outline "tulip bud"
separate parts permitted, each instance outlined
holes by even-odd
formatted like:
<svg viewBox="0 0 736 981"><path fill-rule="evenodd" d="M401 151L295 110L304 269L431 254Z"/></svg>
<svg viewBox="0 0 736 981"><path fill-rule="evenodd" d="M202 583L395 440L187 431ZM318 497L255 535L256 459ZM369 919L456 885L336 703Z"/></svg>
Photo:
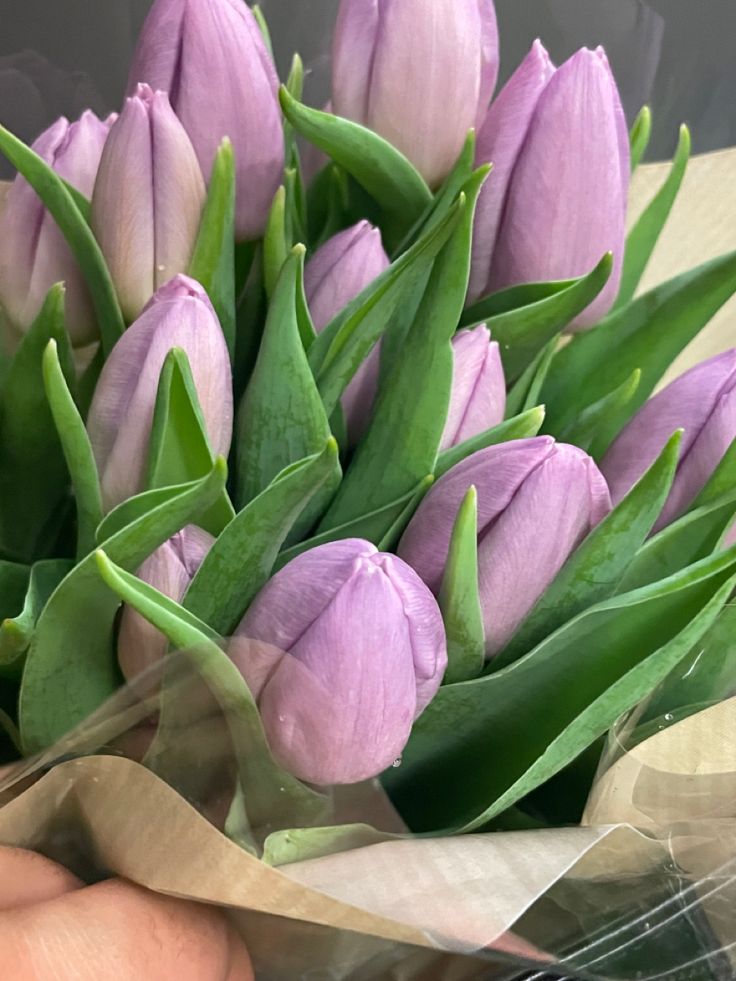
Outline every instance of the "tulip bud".
<svg viewBox="0 0 736 981"><path fill-rule="evenodd" d="M135 575L143 581L178 603L182 600L190 583L214 542L214 538L205 531L195 526L191 525L184 528L161 546L145 561ZM120 667L126 679L130 681L165 656L168 646L167 638L131 607L125 606L121 617L117 648Z"/></svg>
<svg viewBox="0 0 736 981"><path fill-rule="evenodd" d="M443 476L430 490L414 516L400 543L398 554L413 567L436 595L440 589L454 523L460 506L470 486L476 486L478 498L478 555L479 587L488 658L503 648L574 550L609 511L611 504L607 484L592 459L577 447L558 443L548 436L496 445L475 453Z"/></svg>
<svg viewBox="0 0 736 981"><path fill-rule="evenodd" d="M440 184L456 162L468 132L482 118L495 86L498 68L498 36L493 0L352 0L341 0L333 43L332 102L336 113L373 129L405 154L433 188Z"/></svg>
<svg viewBox="0 0 736 981"><path fill-rule="evenodd" d="M441 450L457 445L501 423L505 414L506 393L504 373L498 343L490 341L490 332L484 324L472 330L464 330L457 333L452 342L454 361L452 391L447 421L440 446Z"/></svg>
<svg viewBox="0 0 736 981"><path fill-rule="evenodd" d="M81 346L96 339L98 331L93 305L81 272L60 230L33 189L22 176L18 175L10 188L0 222L0 301L11 328L16 332L23 332L30 326L39 312L49 289L57 282L64 281L66 286L66 322L74 346ZM112 120L102 121L88 110L74 124L62 117L37 138L32 147L61 177L86 196L91 197L101 156Z"/></svg>
<svg viewBox="0 0 736 981"><path fill-rule="evenodd" d="M591 271L607 251L614 254L614 270L600 295L573 322L570 329L577 330L593 326L609 311L619 290L622 269L630 164L629 140L618 91L603 48L592 51L583 48L554 73L541 93L515 164L503 205L503 215L494 246L484 245L492 253L487 293L522 283L579 277ZM488 125L499 125L493 149L501 158L501 180L508 179L508 162L519 139L518 130L550 66L538 48L518 74L502 106L491 110L499 118ZM476 239L485 235L486 220L493 236L493 221L481 219ZM477 290L481 274L476 270L473 287ZM514 102L519 105L519 116L514 120ZM502 122L509 136L504 137L499 130ZM477 258L476 267L485 260Z"/></svg>
<svg viewBox="0 0 736 981"><path fill-rule="evenodd" d="M383 248L379 230L366 221L362 221L330 238L312 257L305 267L305 292L315 328L319 332L348 304L389 266L389 260ZM353 444L357 442L366 427L377 386L380 355L377 345L358 370L343 394L342 403L348 427L349 441Z"/></svg>
<svg viewBox="0 0 736 981"><path fill-rule="evenodd" d="M91 224L106 258L126 320L134 320L157 288L188 268L198 233L206 192L202 174L189 138L173 111L165 93L152 91L147 85L140 85L134 96L127 99L120 117L112 128L102 156L92 202Z"/></svg>
<svg viewBox="0 0 736 981"><path fill-rule="evenodd" d="M380 553L367 541L352 539L327 544L300 555L276 574L257 596L238 628L231 653L256 697L272 752L282 765L303 780L320 785L353 783L376 776L402 754L413 723L436 694L446 667L447 656L443 622L435 599L413 570L394 555ZM267 668L250 654L246 642L239 657L237 637L255 639L278 649Z"/></svg>
<svg viewBox="0 0 736 981"><path fill-rule="evenodd" d="M472 301L490 292L489 286L491 263L510 181L539 99L555 71L545 47L537 39L528 54L506 84L488 111L478 133L476 147L476 164L492 163L492 174L482 187L478 200L474 221L472 260L468 299Z"/></svg>
<svg viewBox="0 0 736 981"><path fill-rule="evenodd" d="M231 443L233 410L230 360L220 324L204 289L192 279L181 274L159 289L141 315L119 339L103 367L89 412L87 426L100 476L104 506L108 510L142 490L147 465L150 434L161 371L168 353L172 348L181 348L188 357L211 448L214 454L227 455Z"/></svg>
<svg viewBox="0 0 736 981"><path fill-rule="evenodd" d="M618 503L656 459L676 429L683 429L679 461L671 491L655 527L656 532L684 513L703 488L736 436L736 348L692 367L646 403L624 429L609 449L600 466L609 484L614 503Z"/></svg>
<svg viewBox="0 0 736 981"><path fill-rule="evenodd" d="M144 24L129 76L129 94L134 93L137 83L144 82L169 93L171 104L190 137L207 180L221 139L228 136L233 143L236 167L236 235L239 240L255 240L262 235L274 195L281 181L284 162L284 144L278 96L278 78L255 19L244 0L155 0Z"/></svg>

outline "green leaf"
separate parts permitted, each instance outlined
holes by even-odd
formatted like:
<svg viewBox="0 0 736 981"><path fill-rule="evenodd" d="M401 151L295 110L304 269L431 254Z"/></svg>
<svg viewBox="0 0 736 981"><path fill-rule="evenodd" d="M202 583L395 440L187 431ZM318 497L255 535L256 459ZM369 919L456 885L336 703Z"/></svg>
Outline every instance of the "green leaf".
<svg viewBox="0 0 736 981"><path fill-rule="evenodd" d="M511 418L522 412L527 411L538 405L541 392L548 372L559 345L560 335L556 335L539 353L513 385L507 394L506 407L506 417Z"/></svg>
<svg viewBox="0 0 736 981"><path fill-rule="evenodd" d="M623 499L589 535L568 559L552 583L540 598L507 645L493 660L493 669L499 669L516 660L580 612L614 593L637 551L645 541L660 514L669 493L677 466L682 430L672 436L657 459Z"/></svg>
<svg viewBox="0 0 736 981"><path fill-rule="evenodd" d="M68 474L59 438L44 390L42 366L44 352L50 340L57 342L64 373L69 381L74 380L74 366L64 323L64 287L58 284L51 289L37 318L22 340L8 369L0 395L0 551L8 557L26 560L47 556L54 540L49 531L67 494Z"/></svg>
<svg viewBox="0 0 736 981"><path fill-rule="evenodd" d="M232 361L234 357L236 331L234 230L236 187L235 162L233 148L229 139L225 138L220 145L214 159L209 184L207 199L204 207L198 235L188 273L205 288L220 322Z"/></svg>
<svg viewBox="0 0 736 981"><path fill-rule="evenodd" d="M27 657L20 696L20 726L25 754L31 754L51 745L84 719L115 691L119 682L113 643L113 628L118 602L99 579L94 552L70 572L53 593L39 618ZM194 520L218 498L225 485L227 473L224 461L219 458L210 474L200 481L154 493L155 506L105 541L106 553L123 567L134 571L157 548L188 523Z"/></svg>
<svg viewBox="0 0 736 981"><path fill-rule="evenodd" d="M371 423L367 434L358 447L333 503L318 529L319 533L346 523L370 510L375 510L410 491L434 468L449 406L453 368L451 340L463 306L468 281L474 207L487 170L483 169L474 175L460 199L461 217L451 237L437 258L426 290L403 346L401 358L381 381Z"/></svg>
<svg viewBox="0 0 736 981"><path fill-rule="evenodd" d="M293 98L283 85L280 91L281 107L288 121L306 139L327 154L350 174L378 203L385 213L390 236L397 242L423 213L432 200L432 194L423 179L404 155L376 133L358 124L331 114L306 107Z"/></svg>
<svg viewBox="0 0 736 981"><path fill-rule="evenodd" d="M263 243L263 265L264 285L268 297L272 296L282 269L293 243L287 242L285 224L286 188L282 185L275 194L268 218Z"/></svg>
<svg viewBox="0 0 736 981"><path fill-rule="evenodd" d="M297 101L301 101L303 93L304 81L304 66L301 58L298 53L294 53L290 70L286 84L286 88L290 95Z"/></svg>
<svg viewBox="0 0 736 981"><path fill-rule="evenodd" d="M308 357L328 415L332 413L346 387L373 347L391 324L393 316L400 305L411 308L425 289L432 264L458 224L460 210L458 204L410 249L370 284L323 329L310 348Z"/></svg>
<svg viewBox="0 0 736 981"><path fill-rule="evenodd" d="M437 479L472 454L493 445L519 439L531 438L537 435L544 421L545 411L543 407L539 406L530 409L488 430L457 445L440 452L434 472Z"/></svg>
<svg viewBox="0 0 736 981"><path fill-rule="evenodd" d="M184 606L222 635L230 636L258 592L268 580L280 549L296 521L323 487L332 485L339 471L337 444L330 438L321 453L299 462L280 475L233 519L213 545L191 583L183 601Z"/></svg>
<svg viewBox="0 0 736 981"><path fill-rule="evenodd" d="M260 31L264 42L272 60L273 58L273 48L271 36L267 21L260 5L256 4L251 9Z"/></svg>
<svg viewBox="0 0 736 981"><path fill-rule="evenodd" d="M383 778L395 803L413 831L477 830L555 775L609 729L614 722L651 693L712 625L733 589L736 548L710 558L662 582L607 601L585 611L520 660L491 675L460 684L444 686L417 722L399 768L386 771Z"/></svg>
<svg viewBox="0 0 736 981"><path fill-rule="evenodd" d="M349 177L342 168L330 162L313 179L307 192L308 235L310 246L315 250L331 237L349 224Z"/></svg>
<svg viewBox="0 0 736 981"><path fill-rule="evenodd" d="M98 474L93 452L85 426L69 389L59 357L57 341L50 339L44 352L42 366L44 387L69 472L71 476L77 511L77 558L81 559L95 547L95 532L102 519L103 507Z"/></svg>
<svg viewBox="0 0 736 981"><path fill-rule="evenodd" d="M489 319L534 305L566 291L578 283L578 279L565 280L525 284L521 284L498 291L480 299L465 308L459 327L471 327L485 322Z"/></svg>
<svg viewBox="0 0 736 981"><path fill-rule="evenodd" d="M174 648L184 651L218 702L230 731L244 800L250 825L255 828L278 827L289 820L306 824L320 822L329 810L329 800L303 784L275 762L269 750L257 707L248 686L235 665L217 643L219 639L210 628L176 603L116 565L104 552L97 552L95 557L98 571L105 584L119 599L133 607L168 638Z"/></svg>
<svg viewBox="0 0 736 981"><path fill-rule="evenodd" d="M494 340L499 342L507 383L513 383L533 361L542 349L598 296L610 277L614 258L608 252L592 272L576 281L570 286L546 298L517 309L484 318ZM477 308L473 307L465 311L461 325L469 324L468 315Z"/></svg>
<svg viewBox="0 0 736 981"><path fill-rule="evenodd" d="M651 135L652 123L652 117L650 107L644 106L640 111L635 120L630 132L631 166L632 173L636 170L648 147Z"/></svg>
<svg viewBox="0 0 736 981"><path fill-rule="evenodd" d="M734 439L726 452L702 489L690 506L689 510L694 510L711 503L718 502L731 493L736 485L736 439Z"/></svg>
<svg viewBox="0 0 736 981"><path fill-rule="evenodd" d="M736 290L736 251L709 262L659 286L608 317L592 331L578 335L557 354L550 368L542 394L548 410L547 423L550 432L558 432L575 420L582 411L624 383L637 368L641 369L641 382L634 397L628 404L627 417L631 418L649 396L672 362Z"/></svg>
<svg viewBox="0 0 736 981"><path fill-rule="evenodd" d="M439 599L447 637L448 665L443 684L452 684L480 676L485 660L485 637L479 593L477 553L477 493L475 487L471 485L460 507L451 538Z"/></svg>
<svg viewBox="0 0 736 981"><path fill-rule="evenodd" d="M0 674L12 673L2 669L7 666L11 666L16 657L14 645L10 645L10 653L7 654L4 633L5 623L13 619L23 607L29 584L31 568L24 564L7 561L0 559L0 620L2 624L0 628Z"/></svg>
<svg viewBox="0 0 736 981"><path fill-rule="evenodd" d="M186 352L174 347L167 355L161 372L151 431L146 489L153 489L181 484L201 478L211 471L215 458L210 448L203 417ZM201 516L202 527L216 537L236 514L224 489L219 499L209 511Z"/></svg>
<svg viewBox="0 0 736 981"><path fill-rule="evenodd" d="M300 554L327 543L352 538L361 538L371 542L382 551L392 550L389 542L402 532L426 492L434 481L433 476L429 475L412 490L395 501L372 512L364 514L346 524L336 527L283 550L278 557L273 571L277 571Z"/></svg>
<svg viewBox="0 0 736 981"><path fill-rule="evenodd" d="M238 413L236 497L239 509L244 507L266 488L279 473L291 464L322 451L330 435L328 419L307 360L299 332L296 298L299 266L304 249L297 246L284 265L270 306L265 330L257 361ZM298 524L300 532L307 531L320 516L337 487L335 480L322 489Z"/></svg>
<svg viewBox="0 0 736 981"><path fill-rule="evenodd" d="M6 129L0 125L0 150L35 190L61 230L86 279L95 309L103 346L107 355L125 329L125 325L110 274L101 251L83 214L62 179L31 149Z"/></svg>
<svg viewBox="0 0 736 981"><path fill-rule="evenodd" d="M0 591L2 591L3 607L2 621L0 625L0 676L19 678L25 661L25 656L32 639L33 631L40 614L53 591L75 564L69 559L49 559L35 563L30 569L30 577L27 567L18 566L24 571L24 595L16 599L14 589L8 594L7 576L3 574L3 566L7 563L0 563Z"/></svg>
<svg viewBox="0 0 736 981"><path fill-rule="evenodd" d="M641 372L636 368L624 383L592 405L585 408L574 422L557 436L561 440L576 445L589 452L596 459L600 459L622 426L621 419L627 415L627 406L634 397L641 380Z"/></svg>
<svg viewBox="0 0 736 981"><path fill-rule="evenodd" d="M690 132L686 126L681 126L679 143L670 173L658 192L639 218L627 238L620 291L613 309L622 308L633 299L661 233L671 212L681 186L689 161L691 146Z"/></svg>
<svg viewBox="0 0 736 981"><path fill-rule="evenodd" d="M712 554L719 545L725 532L729 529L736 514L736 488L732 484L730 493L715 501L711 501L689 512L660 531L646 542L633 559L619 587L619 591L634 589L665 577L680 569Z"/></svg>
<svg viewBox="0 0 736 981"><path fill-rule="evenodd" d="M318 828L300 828L278 831L269 835L264 844L262 861L273 867L320 858L392 840L400 840L403 836L380 831L366 824L351 824Z"/></svg>

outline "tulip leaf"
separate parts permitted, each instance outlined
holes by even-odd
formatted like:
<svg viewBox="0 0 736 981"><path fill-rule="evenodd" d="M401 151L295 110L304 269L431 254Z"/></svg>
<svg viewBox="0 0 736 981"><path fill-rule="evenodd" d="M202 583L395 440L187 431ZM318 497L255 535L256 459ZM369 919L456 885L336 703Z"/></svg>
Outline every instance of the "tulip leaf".
<svg viewBox="0 0 736 981"><path fill-rule="evenodd" d="M214 456L209 445L203 416L187 356L183 349L173 348L167 355L161 372L151 430L146 490L169 487L201 478L211 471L214 461ZM236 514L224 489L219 499L208 512L201 516L201 526L216 537Z"/></svg>
<svg viewBox="0 0 736 981"><path fill-rule="evenodd" d="M509 287L479 299L465 308L460 323L460 328L475 326L490 319L540 303L568 290L578 283L580 279L573 279L525 284Z"/></svg>
<svg viewBox="0 0 736 981"><path fill-rule="evenodd" d="M562 770L609 729L617 719L653 692L713 624L736 583L736 548L711 557L663 581L608 600L583 612L518 661L495 673L465 683L443 686L424 714L416 722L399 769L385 771L383 779L399 811L415 832L451 829L464 832L479 829Z"/></svg>
<svg viewBox="0 0 736 981"><path fill-rule="evenodd" d="M251 11L255 19L267 50L271 58L274 57L272 40L269 27L261 6L258 3L252 6Z"/></svg>
<svg viewBox="0 0 736 981"><path fill-rule="evenodd" d="M12 645L8 655L5 639L5 627L23 608L29 585L31 571L31 567L23 564L0 559L0 676L9 673L4 669L11 667L16 656Z"/></svg>
<svg viewBox="0 0 736 981"><path fill-rule="evenodd" d="M349 197L349 178L345 171L331 161L312 180L307 193L307 208L309 240L311 246L314 251L335 234L348 225Z"/></svg>
<svg viewBox="0 0 736 981"><path fill-rule="evenodd" d="M360 366L391 323L394 313L401 304L409 306L417 301L420 290L424 290L433 263L458 224L459 209L457 205L413 246L371 283L322 330L309 351L309 359L328 415L332 413L345 389Z"/></svg>
<svg viewBox="0 0 736 981"><path fill-rule="evenodd" d="M327 514L318 528L318 534L344 524L369 511L378 509L412 490L435 466L449 406L453 371L452 337L464 303L469 273L473 218L475 203L487 171L482 168L469 182L459 200L460 220L437 258L425 292L402 348L402 356L381 379L372 419L367 434L358 446L347 473Z"/></svg>
<svg viewBox="0 0 736 981"><path fill-rule="evenodd" d="M347 825L283 830L270 834L264 843L262 861L273 867L320 858L394 840L400 840L406 836L378 830L369 825L356 823Z"/></svg>
<svg viewBox="0 0 736 981"><path fill-rule="evenodd" d="M332 485L339 474L337 443L330 437L321 453L299 462L280 475L230 522L213 545L191 583L183 601L184 606L222 635L227 636L232 634L252 601L271 575L279 550L296 522L309 504L324 487Z"/></svg>
<svg viewBox="0 0 736 981"><path fill-rule="evenodd" d="M264 335L256 364L238 412L236 495L239 510L244 507L264 490L279 473L291 464L321 452L331 434L328 419L307 360L299 329L296 298L303 247L296 247L284 265L270 306ZM335 480L326 483L297 523L296 535L306 533L324 511L339 482L339 472L335 471Z"/></svg>
<svg viewBox="0 0 736 981"><path fill-rule="evenodd" d="M555 356L541 394L548 410L547 423L550 432L559 432L574 421L586 407L593 404L626 381L635 369L641 369L641 383L619 422L622 427L647 399L671 363L736 291L736 251L708 262L655 288L609 316L592 331L578 335Z"/></svg>
<svg viewBox="0 0 736 981"><path fill-rule="evenodd" d="M21 689L19 715L24 751L29 755L51 745L85 718L116 690L119 680L113 646L114 623L118 602L98 578L95 553L91 553L66 576L52 594L39 617L27 656ZM155 493L156 505L105 541L106 553L124 568L135 570L160 545L210 507L222 493L227 475L224 460L218 459L209 474L201 480Z"/></svg>
<svg viewBox="0 0 736 981"><path fill-rule="evenodd" d="M689 510L694 510L708 504L719 501L725 496L731 493L736 484L736 439L734 439L704 486L690 506Z"/></svg>
<svg viewBox="0 0 736 981"><path fill-rule="evenodd" d="M455 466L473 454L490 446L518 439L524 439L536 436L541 428L544 420L545 411L543 407L537 406L501 423L494 427L457 445L448 448L440 453L434 470L435 478L438 479Z"/></svg>
<svg viewBox="0 0 736 981"><path fill-rule="evenodd" d="M661 512L670 490L678 462L682 431L678 431L670 439L658 458L618 505L598 525L570 557L506 646L493 660L492 667L497 670L518 659L558 628L588 607L611 596L624 576L636 552L645 541Z"/></svg>
<svg viewBox="0 0 736 981"><path fill-rule="evenodd" d="M69 472L71 476L77 512L77 558L81 559L95 547L95 534L103 514L102 498L98 473L91 444L84 424L70 391L60 362L57 342L51 338L44 352L42 367L44 387Z"/></svg>
<svg viewBox="0 0 736 981"><path fill-rule="evenodd" d="M272 297L279 276L293 243L287 243L285 223L286 191L283 185L277 190L270 210L264 235L263 246L263 273L265 290L268 297Z"/></svg>
<svg viewBox="0 0 736 981"><path fill-rule="evenodd" d="M631 590L666 577L680 569L712 554L719 545L725 532L729 529L736 514L736 488L732 485L730 492L723 497L692 510L657 533L639 549L619 586L619 592Z"/></svg>
<svg viewBox="0 0 736 981"><path fill-rule="evenodd" d="M413 489L396 500L372 512L363 514L359 517L345 524L331 529L285 549L279 554L275 567L275 572L304 552L331 542L353 538L359 538L367 540L383 551L392 551L389 540L393 540L397 532L401 533L434 480L429 474Z"/></svg>
<svg viewBox="0 0 736 981"><path fill-rule="evenodd" d="M54 219L65 238L86 279L95 309L103 346L107 355L126 328L110 274L99 246L83 214L65 183L42 158L0 124L0 150L33 188Z"/></svg>
<svg viewBox="0 0 736 981"><path fill-rule="evenodd" d="M633 299L655 247L673 207L682 183L690 157L691 143L690 133L686 126L681 126L679 143L670 173L658 192L639 218L627 237L620 290L614 308L618 309L625 306Z"/></svg>
<svg viewBox="0 0 736 981"><path fill-rule="evenodd" d="M541 392L549 369L558 347L560 335L556 335L538 354L512 386L507 395L506 404L506 418L512 418L521 412L527 411L538 405Z"/></svg>
<svg viewBox="0 0 736 981"><path fill-rule="evenodd" d="M309 108L298 101L282 86L280 93L281 106L285 116L297 132L341 166L374 198L386 214L385 224L392 238L398 242L417 219L421 217L432 200L432 193L421 176L402 153L376 133L358 124L330 113Z"/></svg>
<svg viewBox="0 0 736 981"><path fill-rule="evenodd" d="M44 352L50 340L56 340L64 373L68 381L74 380L74 365L64 322L64 287L59 284L51 289L36 320L22 339L8 369L0 395L0 553L9 558L29 561L39 557L46 557L54 540L53 532L60 508L67 496L68 473L59 438L44 390L42 367Z"/></svg>
<svg viewBox="0 0 736 981"><path fill-rule="evenodd" d="M307 213L306 194L303 183L299 153L295 143L290 149L290 165L284 170L284 184L286 192L285 225L288 239L294 244L307 242Z"/></svg>
<svg viewBox="0 0 736 981"><path fill-rule="evenodd" d="M172 600L113 563L103 550L95 554L99 575L117 599L130 605L166 636L174 648L184 652L219 704L230 732L237 764L239 781L250 825L255 828L276 827L285 822L319 823L329 812L328 799L305 785L279 766L271 755L255 701L243 677L220 645L223 641L208 626ZM157 737L162 763L166 757L165 713L173 704L164 697L162 719ZM155 749L147 755L148 765L162 776ZM179 715L183 707L173 706L174 712ZM180 737L181 729L178 723L173 727Z"/></svg>
<svg viewBox="0 0 736 981"><path fill-rule="evenodd" d="M25 660L25 656L31 641L37 620L50 596L61 581L70 571L74 564L70 559L50 559L37 562L30 569L20 566L24 573L25 582L21 596L17 596L16 590L6 591L9 585L1 567L6 563L0 563L0 590L2 590L3 608L0 626L0 676L20 678Z"/></svg>
<svg viewBox="0 0 736 981"><path fill-rule="evenodd" d="M626 414L627 406L635 394L641 379L641 371L636 368L624 383L592 405L585 408L571 425L557 435L560 440L576 445L589 452L596 459L600 459L621 427L620 418Z"/></svg>
<svg viewBox="0 0 736 981"><path fill-rule="evenodd" d="M650 141L652 126L652 116L650 108L645 105L640 111L631 127L630 136L631 172L635 172L648 147Z"/></svg>
<svg viewBox="0 0 736 981"><path fill-rule="evenodd" d="M189 268L189 275L200 283L205 289L217 315L226 341L231 360L234 358L236 329L234 231L236 184L234 151L230 140L225 138L219 147L213 163L206 202L203 211L198 235Z"/></svg>
<svg viewBox="0 0 736 981"><path fill-rule="evenodd" d="M448 556L439 597L447 639L448 665L443 684L452 684L469 680L481 674L485 659L485 634L479 595L477 551L477 493L475 487L471 486L460 506L450 542Z"/></svg>

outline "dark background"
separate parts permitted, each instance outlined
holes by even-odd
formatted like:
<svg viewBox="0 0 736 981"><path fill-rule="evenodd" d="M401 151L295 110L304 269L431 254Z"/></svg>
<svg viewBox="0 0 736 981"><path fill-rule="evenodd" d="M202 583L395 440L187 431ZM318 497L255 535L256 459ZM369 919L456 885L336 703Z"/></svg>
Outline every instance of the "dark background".
<svg viewBox="0 0 736 981"><path fill-rule="evenodd" d="M648 159L663 159L673 152L679 122L686 121L692 126L696 153L736 144L736 0L496 0L501 37L502 81L539 35L558 63L582 45L605 44L617 77L630 119L646 101L654 107L656 122ZM123 94L131 51L151 0L0 0L0 121L29 141L61 113L74 117L87 105L102 113L118 108ZM281 76L286 75L292 51L299 50L310 72L306 98L318 106L326 100L329 86L328 35L339 0L261 0L274 38Z"/></svg>

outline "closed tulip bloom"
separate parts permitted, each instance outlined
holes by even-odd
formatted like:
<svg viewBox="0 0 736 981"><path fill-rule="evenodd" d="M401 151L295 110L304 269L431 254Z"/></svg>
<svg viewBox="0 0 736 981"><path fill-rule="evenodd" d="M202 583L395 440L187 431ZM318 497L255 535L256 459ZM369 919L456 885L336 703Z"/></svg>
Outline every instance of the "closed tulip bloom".
<svg viewBox="0 0 736 981"><path fill-rule="evenodd" d="M555 67L542 43L537 39L525 58L493 102L478 132L476 147L476 164L492 163L492 173L481 188L474 221L472 260L468 299L473 300L489 293L491 263L511 179L539 99L555 71Z"/></svg>
<svg viewBox="0 0 736 981"><path fill-rule="evenodd" d="M654 530L659 530L684 513L703 488L736 436L736 349L731 349L693 367L648 401L629 423L608 450L601 464L601 468L609 484L614 503L620 501L656 459L675 430L683 429L679 461L671 491Z"/></svg>
<svg viewBox="0 0 736 981"><path fill-rule="evenodd" d="M620 285L625 236L625 225L630 169L629 140L618 91L603 49L592 51L583 48L553 74L538 100L523 146L514 165L491 262L488 290L493 291L522 283L572 278L589 273L608 251L614 254L614 270L600 295L572 322L571 329L578 330L593 326L611 309Z"/></svg>
<svg viewBox="0 0 736 981"><path fill-rule="evenodd" d="M496 82L498 67L498 34L493 0L370 0L341 0L333 43L332 103L335 113L373 129L405 154L432 187L438 186L450 171L460 152L469 129L477 125L486 110Z"/></svg>
<svg viewBox="0 0 736 981"><path fill-rule="evenodd" d="M127 99L120 117L112 128L102 156L92 202L92 226L106 259L126 320L135 319L157 288L188 268L198 233L206 192L204 181L194 150L186 132L174 113L165 92L153 92L147 85L140 85L134 96Z"/></svg>
<svg viewBox="0 0 736 981"><path fill-rule="evenodd" d="M394 555L381 553L367 541L352 539L326 544L298 556L274 576L256 598L238 628L232 654L256 697L272 752L283 766L305 781L321 785L353 783L376 776L402 754L413 723L436 694L446 667L447 657L443 621L434 597L412 569ZM279 650L268 670L249 654L251 647L246 642L239 657L237 637L261 641Z"/></svg>
<svg viewBox="0 0 736 981"><path fill-rule="evenodd" d="M180 275L159 289L142 314L119 339L103 367L89 412L87 426L100 476L104 505L109 509L141 491L146 470L151 428L161 370L170 349L181 348L188 357L211 448L214 454L227 455L231 443L233 414L231 369L227 348L218 319L204 289L193 279Z"/></svg>
<svg viewBox="0 0 736 981"><path fill-rule="evenodd" d="M384 250L379 230L366 221L361 222L335 235L321 246L307 264L305 270L305 292L315 328L319 332L347 305L389 266L389 259ZM377 388L379 364L379 348L377 345L358 370L343 394L342 403L346 418L350 442L355 443L365 429Z"/></svg>
<svg viewBox="0 0 736 981"><path fill-rule="evenodd" d="M490 341L490 332L484 324L473 329L458 332L453 339L452 345L454 358L452 392L447 420L440 448L442 450L461 443L501 423L504 418L506 398L505 378L498 343Z"/></svg>
<svg viewBox="0 0 736 981"><path fill-rule="evenodd" d="M198 527L191 525L184 528L161 546L146 560L136 573L137 577L179 603L215 540L211 535ZM125 606L121 617L117 651L120 667L127 680L131 680L164 657L168 648L167 638L131 607Z"/></svg>
<svg viewBox="0 0 736 981"><path fill-rule="evenodd" d="M591 458L577 447L558 443L547 436L495 445L474 454L443 476L428 493L402 537L398 553L413 568L436 595L440 590L453 527L460 506L470 486L476 486L478 502L478 552L479 586L488 658L503 648L574 550L611 509L610 495L605 480Z"/></svg>
<svg viewBox="0 0 736 981"><path fill-rule="evenodd" d="M51 286L63 280L66 286L66 321L73 344L80 346L95 340L98 330L94 309L85 281L61 232L33 189L22 176L18 175L9 190L0 221L0 303L12 329L17 333L25 331L35 319ZM88 110L74 124L62 117L37 138L32 147L61 177L87 197L91 197L110 121L103 122Z"/></svg>
<svg viewBox="0 0 736 981"><path fill-rule="evenodd" d="M254 240L262 235L274 195L281 181L284 162L284 143L278 95L278 77L255 19L244 0L155 0L144 25L129 74L129 94L133 93L137 84L143 82L168 92L174 110L188 132L205 176L208 180L216 152L224 136L233 142L236 168L236 235L239 240Z"/></svg>

